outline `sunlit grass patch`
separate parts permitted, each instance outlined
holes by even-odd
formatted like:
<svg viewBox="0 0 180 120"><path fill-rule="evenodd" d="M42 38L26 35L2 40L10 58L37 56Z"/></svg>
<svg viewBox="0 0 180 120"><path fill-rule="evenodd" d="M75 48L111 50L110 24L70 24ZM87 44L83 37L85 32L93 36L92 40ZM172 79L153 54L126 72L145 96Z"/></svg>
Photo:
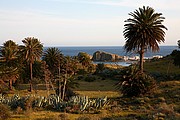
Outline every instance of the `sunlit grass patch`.
<svg viewBox="0 0 180 120"><path fill-rule="evenodd" d="M113 98L120 97L120 96L119 92L113 91L76 91L79 95L91 97L89 98L101 98L107 96L109 98Z"/></svg>

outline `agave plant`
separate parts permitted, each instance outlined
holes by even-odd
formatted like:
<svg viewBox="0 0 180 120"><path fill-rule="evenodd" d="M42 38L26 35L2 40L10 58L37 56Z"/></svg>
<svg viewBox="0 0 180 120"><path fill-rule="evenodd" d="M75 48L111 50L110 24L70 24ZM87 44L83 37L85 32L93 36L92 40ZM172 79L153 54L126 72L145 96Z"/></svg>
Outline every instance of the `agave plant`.
<svg viewBox="0 0 180 120"><path fill-rule="evenodd" d="M69 103L70 101L71 105L79 105L80 107L80 111L82 111L87 110L91 108L97 109L101 109L107 105L108 103L107 96L103 98L90 99L88 96L74 96L70 99Z"/></svg>
<svg viewBox="0 0 180 120"><path fill-rule="evenodd" d="M91 108L95 109L93 110L101 109L108 104L108 102L107 97L101 98L91 99L87 96L74 96L68 101L64 101L59 97L61 96L53 95L49 95L48 97L38 96L36 96L34 100L30 101L31 103L29 104L33 106L29 106L32 107L47 108L58 111L64 111L67 107L71 107L69 108L73 109L72 107L73 105L77 105L79 106L79 110L82 111L89 110ZM15 95L11 97L6 97L1 94L0 95L0 103L6 104L12 108L13 109L17 109L15 108L20 107L25 110L26 109L26 105L27 101L33 97L35 96L27 95L29 96L20 97L19 95Z"/></svg>

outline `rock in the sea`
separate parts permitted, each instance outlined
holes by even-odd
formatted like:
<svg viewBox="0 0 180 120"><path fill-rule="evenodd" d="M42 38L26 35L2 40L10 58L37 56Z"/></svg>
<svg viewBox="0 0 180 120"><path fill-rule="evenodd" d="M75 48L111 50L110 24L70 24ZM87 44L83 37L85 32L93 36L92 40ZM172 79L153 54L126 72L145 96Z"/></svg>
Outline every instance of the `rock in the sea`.
<svg viewBox="0 0 180 120"><path fill-rule="evenodd" d="M93 56L92 60L95 61L118 61L123 59L123 57L115 54L107 53L109 52L100 51L96 51L93 55Z"/></svg>
<svg viewBox="0 0 180 120"><path fill-rule="evenodd" d="M77 56L80 57L84 56L85 57L90 58L88 59L92 59L92 56L85 52L79 52Z"/></svg>

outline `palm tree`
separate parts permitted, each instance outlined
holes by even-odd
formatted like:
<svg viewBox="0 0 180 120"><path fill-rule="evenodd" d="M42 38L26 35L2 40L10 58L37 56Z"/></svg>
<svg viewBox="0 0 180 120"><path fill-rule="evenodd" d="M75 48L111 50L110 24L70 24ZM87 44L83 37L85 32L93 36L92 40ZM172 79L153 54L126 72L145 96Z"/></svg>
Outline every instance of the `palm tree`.
<svg viewBox="0 0 180 120"><path fill-rule="evenodd" d="M126 42L124 47L126 51L126 52L137 51L140 55L140 64L139 66L140 72L143 72L143 64L144 54L148 49L152 51L153 52L157 52L159 49L158 43L164 42L165 41L164 36L165 36L165 32L164 29L168 30L167 29L162 23L163 22L165 18L161 16L163 14L161 13L155 13L155 10L152 8L143 6L143 8L139 8L139 10L135 10L134 12L129 13L129 15L133 18L126 19L128 20L124 21L128 23L124 25L125 27L123 32Z"/></svg>
<svg viewBox="0 0 180 120"><path fill-rule="evenodd" d="M42 58L46 63L48 66L48 68L53 75L53 78L55 78L58 73L58 79L59 77L58 84L58 93L56 94L60 95L60 76L61 66L63 58L63 54L61 52L58 48L52 47L53 48L48 48L44 53Z"/></svg>
<svg viewBox="0 0 180 120"><path fill-rule="evenodd" d="M12 90L12 81L15 81L18 77L18 54L17 56L18 50L18 46L14 41L10 40L9 40L5 42L4 41L3 45L0 50L0 61L1 71L0 73L1 79L6 80L10 81L9 82L9 89Z"/></svg>
<svg viewBox="0 0 180 120"><path fill-rule="evenodd" d="M34 62L35 61L41 58L41 57L43 50L43 46L41 42L36 38L32 37L28 37L23 40L22 41L24 44L24 46L20 46L20 50L22 57L23 55L22 59L23 57L29 65L30 69L30 92L32 92L32 85L33 73L32 69L33 71L33 66L32 66Z"/></svg>
<svg viewBox="0 0 180 120"><path fill-rule="evenodd" d="M0 53L1 61L7 62L6 63L6 65L10 66L15 65L16 61L13 60L17 59L18 47L18 46L14 41L10 40L9 40L5 42L4 42L2 47L0 51L1 55Z"/></svg>
<svg viewBox="0 0 180 120"><path fill-rule="evenodd" d="M55 75L57 72L59 76L60 70L60 64L63 58L63 54L61 52L58 48L52 47L53 48L49 48L46 50L45 51L42 58L45 62L46 61L47 66L48 64L48 69L52 72L55 77Z"/></svg>
<svg viewBox="0 0 180 120"><path fill-rule="evenodd" d="M92 61L91 62L90 56L86 53L84 52L80 52L78 55L79 62L84 66L86 67L90 65Z"/></svg>

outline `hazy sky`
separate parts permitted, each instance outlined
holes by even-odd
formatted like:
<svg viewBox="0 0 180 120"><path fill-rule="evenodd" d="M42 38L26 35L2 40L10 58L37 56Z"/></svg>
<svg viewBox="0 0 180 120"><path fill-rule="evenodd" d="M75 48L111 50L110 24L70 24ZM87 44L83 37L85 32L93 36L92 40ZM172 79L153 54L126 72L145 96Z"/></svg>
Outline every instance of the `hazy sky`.
<svg viewBox="0 0 180 120"><path fill-rule="evenodd" d="M0 44L10 39L13 40L19 44L22 44L21 40L27 37L35 37L39 39L46 46L94 46L92 45L101 46L123 46L125 43L124 36L123 38L124 21L130 17L128 13L132 12L136 9L143 6L143 5L153 7L157 13L158 12L163 13L163 16L166 18L163 24L169 29L166 32L166 42L160 45L177 45L177 42L180 38L180 0L0 0Z"/></svg>

